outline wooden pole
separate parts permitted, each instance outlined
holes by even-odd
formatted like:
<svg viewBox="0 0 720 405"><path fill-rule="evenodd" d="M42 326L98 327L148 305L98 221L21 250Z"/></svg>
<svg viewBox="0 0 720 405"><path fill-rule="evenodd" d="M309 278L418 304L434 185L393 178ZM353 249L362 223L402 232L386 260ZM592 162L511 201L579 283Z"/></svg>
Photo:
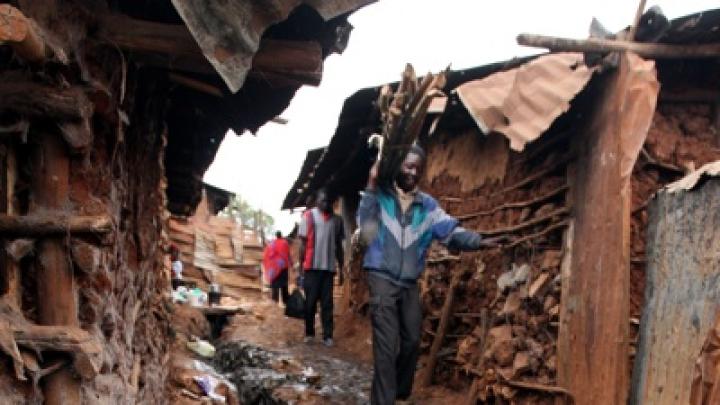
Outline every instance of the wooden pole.
<svg viewBox="0 0 720 405"><path fill-rule="evenodd" d="M74 284L72 268L69 263L69 253L65 247L65 238L62 236L46 237L38 243L37 265L38 303L38 320L41 325L58 325L79 326L76 286ZM42 132L38 137L39 144L35 148L32 163L33 182L31 188L31 211L35 212L50 209L60 209L68 202L69 192L69 172L70 168L68 154L65 146L58 135ZM57 404L80 403L80 383L69 368L63 368L57 372L47 376L43 385L43 392L47 404Z"/></svg>
<svg viewBox="0 0 720 405"><path fill-rule="evenodd" d="M586 135L577 139L578 154L571 177L573 223L565 238L566 247L562 265L562 295L557 346L558 354L558 384L572 394L577 405L626 404L629 386L629 361L630 249L630 204L631 196L630 179L633 166L652 121L659 86L653 64L628 53L622 53L619 68L604 78L600 86L603 90L596 102L597 109L588 115L587 126L578 132Z"/></svg>
<svg viewBox="0 0 720 405"><path fill-rule="evenodd" d="M437 363L438 355L445 337L449 322L453 317L452 309L454 304L455 291L460 281L463 272L457 271L453 274L441 312L439 323L433 340L424 373L420 380L420 386L423 387L431 385L433 380L434 370Z"/></svg>
<svg viewBox="0 0 720 405"><path fill-rule="evenodd" d="M30 62L42 62L46 57L46 47L31 21L20 11L16 8L8 4L0 4L0 44L5 42L9 43L17 55Z"/></svg>
<svg viewBox="0 0 720 405"><path fill-rule="evenodd" d="M83 233L105 234L112 231L112 218L108 215L86 216L70 216L64 213L53 213L45 212L41 214L24 216L0 215L0 234L19 236L35 236L52 235L72 233L72 234Z"/></svg>
<svg viewBox="0 0 720 405"><path fill-rule="evenodd" d="M15 157L15 150L11 143L0 147L4 151L0 155L0 159L3 171L0 181L0 196L2 199L0 202L0 213L8 215L14 214L14 193L17 167ZM21 289L19 264L5 250L7 238L0 241L0 259L4 268L2 276L4 284L2 287L8 302L18 307L20 306L21 298Z"/></svg>
<svg viewBox="0 0 720 405"><path fill-rule="evenodd" d="M652 43L641 43L597 38L579 39L574 39L528 34L521 34L516 38L519 45L548 49L554 52L585 52L606 53L620 51L631 51L644 58L657 59L682 59L705 58L715 58L720 57L720 44L682 45L675 45Z"/></svg>
<svg viewBox="0 0 720 405"><path fill-rule="evenodd" d="M631 41L635 40L635 38L639 23L646 6L646 0L640 0L639 5L637 9L636 14L627 39Z"/></svg>

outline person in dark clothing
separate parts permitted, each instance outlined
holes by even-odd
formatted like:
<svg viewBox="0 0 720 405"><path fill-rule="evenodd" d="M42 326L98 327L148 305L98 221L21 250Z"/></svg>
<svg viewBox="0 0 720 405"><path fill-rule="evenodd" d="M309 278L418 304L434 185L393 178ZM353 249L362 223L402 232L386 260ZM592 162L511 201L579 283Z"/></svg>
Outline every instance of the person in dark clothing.
<svg viewBox="0 0 720 405"><path fill-rule="evenodd" d="M478 233L466 230L459 226L458 220L445 213L434 198L418 190L418 184L425 170L425 153L419 146L413 145L403 162L391 188L377 186L378 163L371 169L367 187L361 199L358 210L358 221L362 237L367 246L363 266L367 270L370 295L369 300L373 338L374 374L371 391L371 403L381 405L394 404L396 400L405 400L410 396L418 358L422 318L417 279L424 270L426 253L432 241L437 240L452 250L476 250L482 247L497 246L497 239L483 239Z"/></svg>
<svg viewBox="0 0 720 405"><path fill-rule="evenodd" d="M342 243L344 236L343 224L341 218L333 213L333 200L326 190L320 189L316 195L316 207L305 213L302 218L298 233L301 239L299 252L301 273L304 273L304 288L306 296L305 331L305 342L309 343L313 341L315 333L315 317L317 302L320 301L323 333L323 343L327 346L333 346L333 278L336 273L336 263L342 278L342 269L344 261L344 255Z"/></svg>

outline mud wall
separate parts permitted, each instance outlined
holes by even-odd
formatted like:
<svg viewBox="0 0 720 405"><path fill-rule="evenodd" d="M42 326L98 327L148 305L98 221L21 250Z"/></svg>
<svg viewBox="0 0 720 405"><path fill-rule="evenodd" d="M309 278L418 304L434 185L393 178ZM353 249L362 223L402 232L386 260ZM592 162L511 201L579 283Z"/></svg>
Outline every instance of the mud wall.
<svg viewBox="0 0 720 405"><path fill-rule="evenodd" d="M424 189L439 199L448 212L461 219L463 226L490 234L507 233L512 241L504 248L457 256L440 248L431 253L422 285L422 296L425 313L422 348L429 355L434 341L440 337L442 343L431 379L456 389L468 389L469 399L547 403L566 394L557 385L557 360L558 314L560 299L560 268L564 259L564 220L572 209L568 171L574 171L577 156L569 139L583 135L574 132L583 126L568 120L576 112L572 111L521 154L509 152L502 138L484 137L471 128L453 128L427 141L428 173ZM677 89L693 94L698 85L685 76L677 76L663 84L669 91L661 94L647 137L631 177L630 337L631 349L628 355L628 373L632 367L645 290L647 206L654 193L664 185L709 162L720 159L716 124L718 107L711 96L674 96L668 92ZM446 328L441 328L448 291L454 291L454 300ZM712 76L705 75L706 88L715 89L718 83ZM592 105L592 93L582 95L578 105ZM463 274L455 283L452 274Z"/></svg>
<svg viewBox="0 0 720 405"><path fill-rule="evenodd" d="M507 384L508 381L522 381L550 386L556 383L556 347L560 292L559 280L563 235L569 208L567 201L567 164L573 160L568 134L560 130L547 135L533 147L521 154L510 152L505 139L497 134L485 138L473 128L460 131L451 131L433 139L427 146L429 175L424 189L437 198L449 213L459 218L463 226L490 235L505 234L511 238L503 249L487 249L458 257L439 249L431 253L421 286L423 308L426 315L423 326L422 348L428 351L439 335L444 337L431 378L457 390L471 385L469 397L482 401L522 399L538 403L552 400L552 394L519 389ZM439 326L450 287L454 290L454 300L445 332ZM461 273L459 280L453 281L451 275Z"/></svg>
<svg viewBox="0 0 720 405"><path fill-rule="evenodd" d="M23 123L27 128L25 133L2 138L3 164L3 213L22 218L31 218L43 208L37 205L46 189L37 186L38 165L46 165L53 156L41 154L48 139L57 139L59 160L67 163L67 177L51 171L47 173L48 179L67 191L49 214L72 217L91 216L110 218L110 231L78 233L69 231L56 235L3 235L2 290L3 318L14 326L52 325L38 308L56 295L69 297L68 327L78 327L88 334L96 369L85 376L77 367L78 352L50 346L29 350L32 345L17 341L22 357L20 373L14 372L11 357L3 355L0 370L0 395L11 404L38 401L53 395L50 382L56 373L67 374L60 390L79 391L81 403L163 403L169 337L168 308L162 294L170 283L163 273L165 208L163 153L166 141L164 118L166 103L164 81L152 72L140 73L126 65L121 54L114 50L99 49L83 61L83 66L57 70L51 67L30 70L7 54L2 66L22 73L23 86L40 86L48 91L76 91L87 104L81 105L89 111L85 122L44 114L42 99L39 107L40 113L31 113L12 105L0 111L3 123ZM44 272L50 270L47 241L57 241L59 259L69 272L69 284L46 285ZM80 149L68 141L67 125L81 126L86 141ZM25 240L30 248L18 253L10 248ZM17 380L24 375L27 381Z"/></svg>

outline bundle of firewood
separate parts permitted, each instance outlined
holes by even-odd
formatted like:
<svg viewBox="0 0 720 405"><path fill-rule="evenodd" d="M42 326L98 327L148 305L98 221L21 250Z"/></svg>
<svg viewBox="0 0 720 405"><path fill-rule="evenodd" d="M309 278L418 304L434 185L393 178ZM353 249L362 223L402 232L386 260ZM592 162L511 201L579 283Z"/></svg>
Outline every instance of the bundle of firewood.
<svg viewBox="0 0 720 405"><path fill-rule="evenodd" d="M378 177L378 182L382 185L391 185L411 145L417 140L431 102L434 97L444 96L442 89L446 83L446 71L434 75L429 73L418 80L412 65L407 64L397 89L394 93L390 85L384 85L379 94L376 106L379 110L382 123L381 134L372 135L371 140L379 149L378 158L380 162Z"/></svg>

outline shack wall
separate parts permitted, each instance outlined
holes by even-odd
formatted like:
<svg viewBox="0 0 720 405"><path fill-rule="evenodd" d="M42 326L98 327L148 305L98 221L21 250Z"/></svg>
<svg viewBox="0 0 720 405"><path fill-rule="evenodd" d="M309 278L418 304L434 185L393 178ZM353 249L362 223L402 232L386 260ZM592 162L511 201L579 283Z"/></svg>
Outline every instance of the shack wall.
<svg viewBox="0 0 720 405"><path fill-rule="evenodd" d="M98 51L87 63L97 84L108 91L100 94L90 92L90 102L82 106L92 112L81 128L73 119L41 114L27 114L18 103L0 111L1 120L25 122L28 128L25 136L2 137L2 148L14 158L4 161L2 178L13 177L12 186L3 189L4 213L21 219L32 218L45 212L50 213L50 219L65 215L70 218L92 216L110 219L110 231L77 234L70 231L56 235L2 235L5 251L20 239L27 240L34 247L25 254L2 261L2 278L7 281L19 276L19 281L6 283L2 292L3 320L8 320L17 338L19 329L34 328L37 324L78 327L88 335L92 365L85 374L72 359L82 353L49 345L39 349L40 357L18 340L22 356L21 374L32 375L33 369L50 367L60 360L60 370L39 379L39 387L33 387L32 377L20 382L5 361L0 372L0 394L9 403L25 403L45 397L48 403L60 403L79 396L81 403L160 403L164 402L170 328L169 307L163 296L170 283L163 272L165 208L163 154L167 136L163 120L166 100L162 81L151 73L141 74L132 69L124 70L122 56L115 52ZM75 91L83 97L88 94L86 86L71 77L59 82L50 75L29 75L17 85L37 86L48 91ZM68 143L67 131L84 131L86 142L80 151ZM66 278L49 279L52 263L63 264ZM58 167L55 162L67 162L66 176L44 167ZM47 205L49 190L66 190L53 193L54 205ZM39 99L40 111L50 101ZM46 308L60 299L62 305ZM52 143L56 153L47 152Z"/></svg>

